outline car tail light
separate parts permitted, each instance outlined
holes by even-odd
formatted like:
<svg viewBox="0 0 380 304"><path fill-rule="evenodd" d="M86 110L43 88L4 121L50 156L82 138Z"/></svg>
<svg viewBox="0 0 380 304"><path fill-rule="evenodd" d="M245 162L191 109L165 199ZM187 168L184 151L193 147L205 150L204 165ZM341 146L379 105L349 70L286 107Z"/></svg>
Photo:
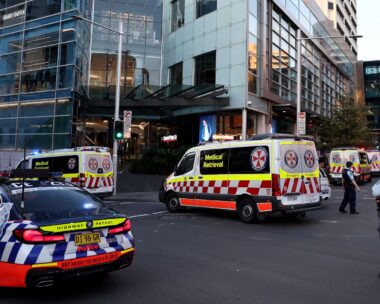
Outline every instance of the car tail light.
<svg viewBox="0 0 380 304"><path fill-rule="evenodd" d="M80 187L83 188L86 186L86 177L84 173L80 173L79 184Z"/></svg>
<svg viewBox="0 0 380 304"><path fill-rule="evenodd" d="M380 211L380 197L377 197L376 200L377 206L377 210Z"/></svg>
<svg viewBox="0 0 380 304"><path fill-rule="evenodd" d="M280 176L277 174L272 174L272 196L281 196L280 181Z"/></svg>
<svg viewBox="0 0 380 304"><path fill-rule="evenodd" d="M31 229L27 229L25 230L15 230L13 233L14 235L20 242L32 244L37 243L53 243L65 241L64 234L45 235L41 232L38 230Z"/></svg>
<svg viewBox="0 0 380 304"><path fill-rule="evenodd" d="M110 235L118 234L130 231L131 229L131 223L129 219L127 219L123 224L122 226L114 227L116 228L111 228L108 233Z"/></svg>

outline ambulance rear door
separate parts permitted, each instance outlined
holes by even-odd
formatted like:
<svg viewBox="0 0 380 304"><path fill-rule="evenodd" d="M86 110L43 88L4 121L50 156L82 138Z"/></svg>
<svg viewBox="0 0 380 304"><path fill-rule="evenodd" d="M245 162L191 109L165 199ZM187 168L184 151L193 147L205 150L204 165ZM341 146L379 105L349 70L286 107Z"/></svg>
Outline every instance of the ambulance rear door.
<svg viewBox="0 0 380 304"><path fill-rule="evenodd" d="M85 152L83 158L85 170L86 183L86 190L94 194L99 194L111 192L113 191L113 180L112 161L109 153L89 152Z"/></svg>
<svg viewBox="0 0 380 304"><path fill-rule="evenodd" d="M371 171L374 173L379 173L380 171L380 151L367 151L368 156L371 162Z"/></svg>
<svg viewBox="0 0 380 304"><path fill-rule="evenodd" d="M320 189L318 159L314 143L310 141L280 141L280 168L281 200L283 205L299 205L312 203L316 203L320 201Z"/></svg>
<svg viewBox="0 0 380 304"><path fill-rule="evenodd" d="M342 172L345 166L346 161L346 157L344 151L340 150L332 150L330 154L330 173L331 177L335 179L339 179L342 178Z"/></svg>

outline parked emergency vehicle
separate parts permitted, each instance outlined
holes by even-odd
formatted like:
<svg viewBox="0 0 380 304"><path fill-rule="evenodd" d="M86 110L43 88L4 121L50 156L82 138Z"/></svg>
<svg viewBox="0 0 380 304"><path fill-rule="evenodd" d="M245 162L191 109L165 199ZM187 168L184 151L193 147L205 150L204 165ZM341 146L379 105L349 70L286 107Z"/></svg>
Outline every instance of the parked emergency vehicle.
<svg viewBox="0 0 380 304"><path fill-rule="evenodd" d="M176 212L185 207L196 207L221 209L237 211L242 221L249 223L264 219L265 215L279 212L296 214L302 214L306 211L320 207L319 167L316 149L312 141L294 137L294 135L278 134L263 134L246 141L237 141L204 145L195 147L187 151L172 174L164 181L159 196L160 201L165 203L169 211Z"/></svg>
<svg viewBox="0 0 380 304"><path fill-rule="evenodd" d="M114 182L113 175L113 168L112 159L108 148L102 147L90 147L81 147L70 149L53 150L48 152L28 156L18 164L17 169L47 169L53 172L61 172L65 181L70 182L86 190L91 193L101 197L111 196L113 191Z"/></svg>
<svg viewBox="0 0 380 304"><path fill-rule="evenodd" d="M354 147L341 147L332 149L330 156L330 173L333 184L340 183L342 182L342 172L346 165L346 162L349 161L353 163L352 169L354 173L355 179L357 182L362 183L365 181L369 182L372 180L371 175L371 168L370 161L366 152Z"/></svg>
<svg viewBox="0 0 380 304"><path fill-rule="evenodd" d="M380 151L378 150L368 150L366 151L371 164L371 169L372 175L379 175L380 173Z"/></svg>

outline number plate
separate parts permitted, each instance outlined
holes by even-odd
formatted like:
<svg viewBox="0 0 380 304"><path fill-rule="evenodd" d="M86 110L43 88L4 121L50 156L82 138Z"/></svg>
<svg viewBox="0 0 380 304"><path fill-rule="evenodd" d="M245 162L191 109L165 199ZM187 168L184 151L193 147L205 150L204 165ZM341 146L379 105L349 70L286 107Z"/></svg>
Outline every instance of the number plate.
<svg viewBox="0 0 380 304"><path fill-rule="evenodd" d="M89 233L85 234L76 234L75 237L75 245L78 246L91 244L100 243L100 233Z"/></svg>
<svg viewBox="0 0 380 304"><path fill-rule="evenodd" d="M297 196L293 196L295 195L291 196L287 196L287 200L290 201L297 201Z"/></svg>

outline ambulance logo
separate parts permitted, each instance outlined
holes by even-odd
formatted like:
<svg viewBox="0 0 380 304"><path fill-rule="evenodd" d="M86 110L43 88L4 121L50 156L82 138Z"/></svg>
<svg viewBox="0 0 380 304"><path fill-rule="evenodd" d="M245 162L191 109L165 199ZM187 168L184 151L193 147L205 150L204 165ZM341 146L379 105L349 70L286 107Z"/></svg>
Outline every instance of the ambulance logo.
<svg viewBox="0 0 380 304"><path fill-rule="evenodd" d="M333 158L333 162L336 163L341 163L341 157L338 155L334 155Z"/></svg>
<svg viewBox="0 0 380 304"><path fill-rule="evenodd" d="M372 161L377 161L378 159L378 157L376 155L372 155L371 160Z"/></svg>
<svg viewBox="0 0 380 304"><path fill-rule="evenodd" d="M104 159L102 163L103 165L103 169L108 170L110 169L110 161L108 159Z"/></svg>
<svg viewBox="0 0 380 304"><path fill-rule="evenodd" d="M74 158L70 158L68 161L68 169L70 170L74 170L76 165L76 159Z"/></svg>
<svg viewBox="0 0 380 304"><path fill-rule="evenodd" d="M293 150L288 150L285 154L285 155L284 159L286 164L289 168L293 169L297 166L298 162L298 158L296 152Z"/></svg>
<svg viewBox="0 0 380 304"><path fill-rule="evenodd" d="M304 158L306 164L308 168L312 168L314 166L315 162L315 158L313 153L309 150L308 149L305 153Z"/></svg>
<svg viewBox="0 0 380 304"><path fill-rule="evenodd" d="M349 161L353 163L355 159L355 156L353 155L349 155Z"/></svg>
<svg viewBox="0 0 380 304"><path fill-rule="evenodd" d="M268 154L266 150L262 147L256 147L252 152L250 158L250 164L253 170L259 172L265 169L266 166L268 161Z"/></svg>
<svg viewBox="0 0 380 304"><path fill-rule="evenodd" d="M88 163L90 169L95 170L98 168L98 162L95 158L91 158Z"/></svg>

